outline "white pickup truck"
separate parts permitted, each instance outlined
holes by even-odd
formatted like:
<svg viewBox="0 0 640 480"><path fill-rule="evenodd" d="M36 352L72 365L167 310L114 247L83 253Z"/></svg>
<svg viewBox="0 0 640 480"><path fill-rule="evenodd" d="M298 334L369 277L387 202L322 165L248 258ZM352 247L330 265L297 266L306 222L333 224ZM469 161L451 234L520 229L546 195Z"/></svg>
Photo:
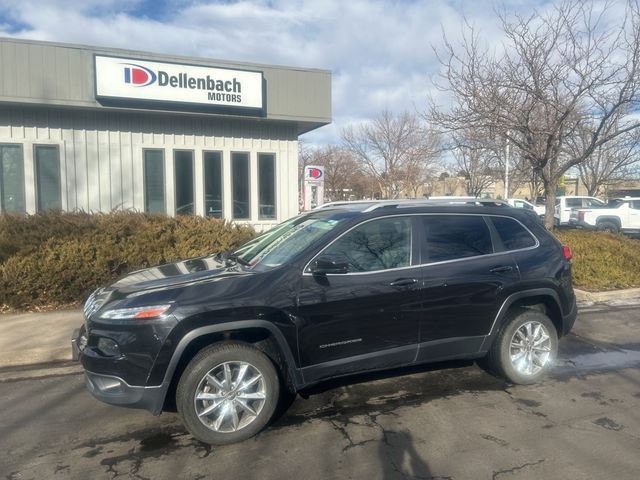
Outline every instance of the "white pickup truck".
<svg viewBox="0 0 640 480"><path fill-rule="evenodd" d="M546 209L544 205L535 205L530 202L526 200L515 198L510 198L505 200L513 207L518 208L522 208L532 210L536 213L541 217L544 217Z"/></svg>
<svg viewBox="0 0 640 480"><path fill-rule="evenodd" d="M598 208L604 206L605 202L595 197L583 196L557 196L555 203L555 210L554 214L556 226L563 226L570 225L570 217L573 209L588 208Z"/></svg>
<svg viewBox="0 0 640 480"><path fill-rule="evenodd" d="M602 207L582 208L577 208L572 210L569 223L579 228L583 228L614 233L623 232L621 233L635 234L640 233L640 197L615 198Z"/></svg>

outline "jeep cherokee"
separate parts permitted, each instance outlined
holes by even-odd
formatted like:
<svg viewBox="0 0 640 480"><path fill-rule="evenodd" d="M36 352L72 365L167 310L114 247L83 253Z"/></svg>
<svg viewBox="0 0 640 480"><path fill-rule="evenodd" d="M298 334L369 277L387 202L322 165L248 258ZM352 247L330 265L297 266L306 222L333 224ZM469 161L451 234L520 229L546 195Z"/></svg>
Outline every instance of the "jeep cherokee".
<svg viewBox="0 0 640 480"><path fill-rule="evenodd" d="M86 372L86 387L95 397L107 403L145 409L155 414L175 407L188 430L201 441L218 445L243 440L259 432L272 419L278 401L321 381L357 373L452 359L482 359L492 371L519 385L534 383L550 368L557 353L559 338L571 331L577 312L571 277L571 251L546 230L534 213L505 206L477 206L398 201L345 204L325 207L288 220L232 252L191 259L134 272L91 294L84 307L85 324L73 334L72 345Z"/></svg>

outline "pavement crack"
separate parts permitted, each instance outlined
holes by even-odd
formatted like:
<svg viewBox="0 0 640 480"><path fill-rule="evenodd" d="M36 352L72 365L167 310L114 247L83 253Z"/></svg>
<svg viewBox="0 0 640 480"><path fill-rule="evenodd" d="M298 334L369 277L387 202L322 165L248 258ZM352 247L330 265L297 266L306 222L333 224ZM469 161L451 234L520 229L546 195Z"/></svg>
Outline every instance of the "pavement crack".
<svg viewBox="0 0 640 480"><path fill-rule="evenodd" d="M527 463L507 469L500 470L498 471L494 471L492 476L492 480L494 480L501 475L513 473L517 471L521 470L525 468L535 466L545 462L546 459L540 459L539 461Z"/></svg>
<svg viewBox="0 0 640 480"><path fill-rule="evenodd" d="M364 445L368 443L375 442L377 439L371 438L356 442L352 439L347 429L348 424L363 425L356 422L350 421L344 423L344 426L339 424L333 420L328 421L331 423L334 429L341 433L343 437L347 440L348 444L342 450L343 453L352 448Z"/></svg>

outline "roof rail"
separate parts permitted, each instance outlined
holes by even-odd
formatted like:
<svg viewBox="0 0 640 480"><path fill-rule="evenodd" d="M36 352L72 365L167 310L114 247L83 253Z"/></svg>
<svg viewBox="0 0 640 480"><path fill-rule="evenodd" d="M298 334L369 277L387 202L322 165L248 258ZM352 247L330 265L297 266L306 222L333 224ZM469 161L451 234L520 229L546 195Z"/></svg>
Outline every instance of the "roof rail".
<svg viewBox="0 0 640 480"><path fill-rule="evenodd" d="M371 211L382 208L407 208L425 206L459 205L462 206L480 206L503 207L512 207L506 202L500 200L481 198L454 198L449 200L440 198L438 199L407 199L382 201L369 207L365 211Z"/></svg>
<svg viewBox="0 0 640 480"><path fill-rule="evenodd" d="M513 208L506 202L501 200L469 197L459 198L454 197L449 199L440 197L436 199L411 199L377 200L343 201L328 202L315 208L318 209L337 207L343 207L348 208L353 207L364 212L369 212L383 208L407 208L425 206L460 205L461 206L482 206L505 207Z"/></svg>

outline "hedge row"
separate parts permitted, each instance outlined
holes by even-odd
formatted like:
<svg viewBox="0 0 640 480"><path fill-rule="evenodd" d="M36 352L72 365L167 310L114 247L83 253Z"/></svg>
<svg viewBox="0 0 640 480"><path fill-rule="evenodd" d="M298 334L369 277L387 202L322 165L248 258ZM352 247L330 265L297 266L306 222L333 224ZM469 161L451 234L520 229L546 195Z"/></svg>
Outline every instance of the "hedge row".
<svg viewBox="0 0 640 480"><path fill-rule="evenodd" d="M605 290L636 287L640 286L640 240L627 237L623 235L615 235L606 233L577 230L555 230L555 234L563 243L571 248L573 255L573 277L574 285L589 290Z"/></svg>
<svg viewBox="0 0 640 480"><path fill-rule="evenodd" d="M228 250L250 239L255 234L250 227L234 225L222 220L186 216L173 218L162 215L125 212L98 214L50 212L31 216L0 215L0 309L34 309L68 304L81 301L97 287L109 283L128 272L181 259Z"/></svg>

